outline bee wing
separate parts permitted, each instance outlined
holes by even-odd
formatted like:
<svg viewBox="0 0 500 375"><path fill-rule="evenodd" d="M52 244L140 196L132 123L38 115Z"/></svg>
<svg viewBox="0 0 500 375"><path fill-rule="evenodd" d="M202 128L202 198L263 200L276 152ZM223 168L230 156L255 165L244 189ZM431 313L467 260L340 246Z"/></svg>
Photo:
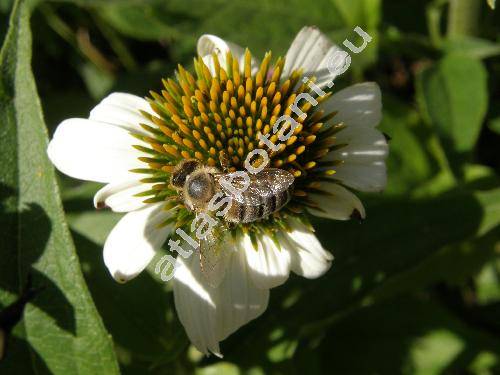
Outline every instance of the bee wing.
<svg viewBox="0 0 500 375"><path fill-rule="evenodd" d="M289 189L294 181L294 176L289 172L285 170L276 168L267 168L255 175L249 174L250 179L250 183L247 189L241 193L236 193L219 182L220 187L224 194L230 197L241 204L254 206L263 204L271 197L279 194ZM244 180L240 177L236 177L231 180L233 185L237 190L244 186ZM232 174L225 175L230 179Z"/></svg>
<svg viewBox="0 0 500 375"><path fill-rule="evenodd" d="M200 241L199 253L200 257L200 268L205 278L209 285L215 288L220 284L224 277L228 258L228 249L224 248L223 244L227 238L227 234L219 230L216 235L212 232Z"/></svg>

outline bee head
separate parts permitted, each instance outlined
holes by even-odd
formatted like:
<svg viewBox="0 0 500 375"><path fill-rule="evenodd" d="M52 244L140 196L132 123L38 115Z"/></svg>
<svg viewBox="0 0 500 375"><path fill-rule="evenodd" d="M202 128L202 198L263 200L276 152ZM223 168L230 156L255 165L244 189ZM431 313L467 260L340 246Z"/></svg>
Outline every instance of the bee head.
<svg viewBox="0 0 500 375"><path fill-rule="evenodd" d="M188 159L180 162L175 168L172 173L170 182L172 186L178 189L183 189L187 179L189 175L201 166L201 164L199 161L192 159Z"/></svg>
<svg viewBox="0 0 500 375"><path fill-rule="evenodd" d="M215 185L214 178L211 172L208 168L199 168L199 169L191 173L187 178L184 188L184 197L189 208L196 210L203 210L212 198L215 193Z"/></svg>

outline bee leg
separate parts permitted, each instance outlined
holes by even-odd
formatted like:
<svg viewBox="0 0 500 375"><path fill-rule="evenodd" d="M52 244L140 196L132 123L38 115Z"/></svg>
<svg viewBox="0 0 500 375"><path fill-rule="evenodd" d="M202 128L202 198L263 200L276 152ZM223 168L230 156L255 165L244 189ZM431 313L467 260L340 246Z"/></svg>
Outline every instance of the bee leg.
<svg viewBox="0 0 500 375"><path fill-rule="evenodd" d="M229 214L229 210L223 217L222 225L228 230L231 230L235 228L235 223L231 221L231 217Z"/></svg>
<svg viewBox="0 0 500 375"><path fill-rule="evenodd" d="M221 150L219 154L219 162L221 166L223 173L228 173L231 166L230 160L227 154L224 150Z"/></svg>

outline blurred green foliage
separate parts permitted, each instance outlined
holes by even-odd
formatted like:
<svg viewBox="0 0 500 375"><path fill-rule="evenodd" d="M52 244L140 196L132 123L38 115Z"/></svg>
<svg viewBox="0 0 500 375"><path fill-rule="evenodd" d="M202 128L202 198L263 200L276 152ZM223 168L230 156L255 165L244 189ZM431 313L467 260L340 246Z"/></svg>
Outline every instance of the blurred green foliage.
<svg viewBox="0 0 500 375"><path fill-rule="evenodd" d="M48 289L25 311L25 321L14 330L5 360L0 363L1 373L113 373L114 359L106 353L107 337L99 321L99 314L112 337L121 371L126 374L293 374L297 373L382 374L494 374L500 371L500 14L493 1L473 0L317 0L263 0L165 1L111 0L37 1L17 4L7 38L8 18L13 6L10 0L0 1L0 36L5 41L0 60L1 213L3 222L1 242L0 307L4 307L15 299L31 266L38 273L34 281ZM49 259L63 269L76 266L73 246L45 238L42 228L23 238L32 217L25 210L45 209L36 217L50 226L52 235L67 241L66 225L58 206L58 192L50 171L32 192L25 181L37 181L36 170L49 171L44 155L32 165L23 149L41 153L46 142L45 125L51 133L62 119L87 115L92 106L113 90L143 95L160 86L160 78L172 75L177 63L191 66L198 36L210 32L248 47L258 56L269 50L282 55L301 26L315 24L338 43L354 37L353 28L361 25L375 40L353 61L352 68L337 85L341 87L364 80L374 80L382 86L384 109L382 130L390 136L389 183L384 194L362 196L369 217L363 222L315 221L317 233L325 247L335 254L331 272L314 282L296 277L272 292L270 305L264 316L244 327L221 344L225 359L203 358L191 347L176 316L170 286L159 281L151 269L124 286L113 282L102 262L102 244L120 215L92 210L92 197L99 185L59 177L64 208L85 280L98 313L87 298L75 296L87 290L78 276L73 285L43 259ZM31 65L35 76L31 81L28 18L30 10L33 41ZM33 242L39 241L39 258L23 256ZM38 103L35 82L44 115L33 103Z"/></svg>

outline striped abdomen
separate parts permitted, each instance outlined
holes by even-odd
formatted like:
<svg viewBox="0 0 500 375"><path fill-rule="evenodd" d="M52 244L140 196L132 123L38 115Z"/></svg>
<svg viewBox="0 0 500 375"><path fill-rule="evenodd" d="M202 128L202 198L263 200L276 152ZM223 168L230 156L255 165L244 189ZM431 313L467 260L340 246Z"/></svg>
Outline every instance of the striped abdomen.
<svg viewBox="0 0 500 375"><path fill-rule="evenodd" d="M262 219L279 210L289 202L292 195L294 179L293 175L288 171L276 168L267 168L256 174L249 175L246 183L239 173L219 175L216 180L220 190L227 196L231 198L232 203L230 208L224 217L226 221L237 223L247 223Z"/></svg>
<svg viewBox="0 0 500 375"><path fill-rule="evenodd" d="M290 201L292 194L292 188L291 188L263 198L262 201L257 204L249 204L241 203L233 199L231 207L225 216L225 220L229 222L240 223L248 223L262 219L279 210L283 207Z"/></svg>

